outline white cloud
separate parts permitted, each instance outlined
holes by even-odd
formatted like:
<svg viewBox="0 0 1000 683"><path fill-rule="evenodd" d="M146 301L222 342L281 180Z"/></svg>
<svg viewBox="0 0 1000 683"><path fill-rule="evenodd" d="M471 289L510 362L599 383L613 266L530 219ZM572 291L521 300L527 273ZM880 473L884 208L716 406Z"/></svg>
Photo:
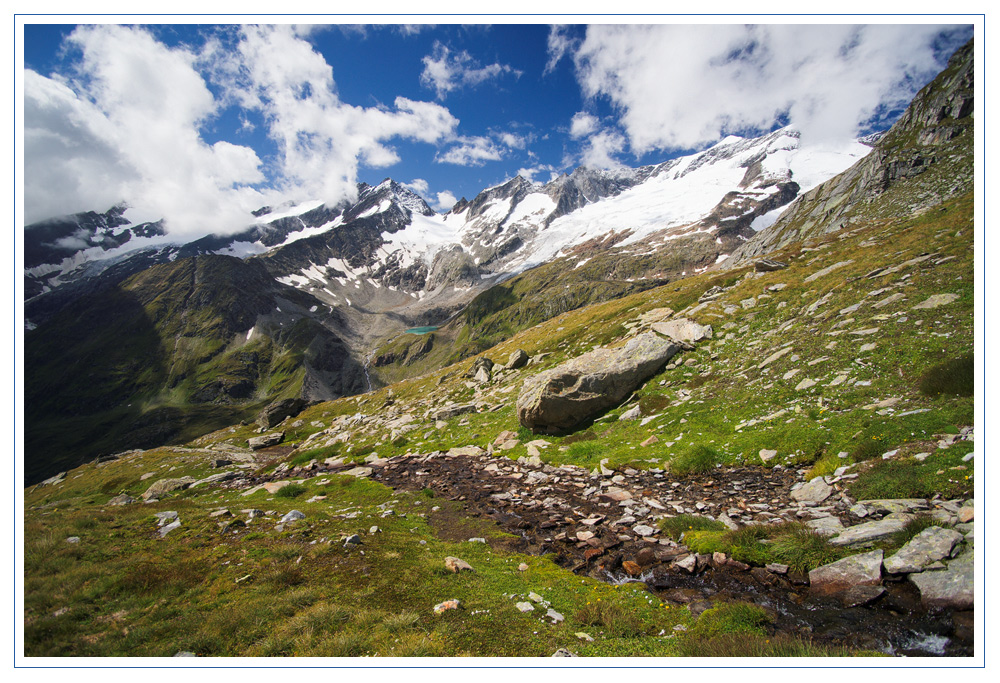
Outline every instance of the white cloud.
<svg viewBox="0 0 1000 683"><path fill-rule="evenodd" d="M741 26L592 25L574 55L578 79L587 97L608 96L618 109L632 152L641 153L656 149L686 149L716 141L729 133L752 129L768 129L785 116L802 131L804 142L850 137L881 108L905 105L915 93L914 83L924 83L941 68L933 59L932 43L942 27L923 25L874 25L866 26L808 25ZM556 57L562 38L550 37L550 61Z"/></svg>
<svg viewBox="0 0 1000 683"><path fill-rule="evenodd" d="M575 139L587 136L595 132L599 127L599 122L597 118L585 112L578 112L573 117L571 121L570 136Z"/></svg>
<svg viewBox="0 0 1000 683"><path fill-rule="evenodd" d="M455 53L439 41L435 41L432 54L423 57L424 68L420 77L421 84L435 90L438 99L442 99L450 92L464 86L474 86L508 73L520 78L522 72L509 66L496 63L482 66L466 51Z"/></svg>
<svg viewBox="0 0 1000 683"><path fill-rule="evenodd" d="M108 25L77 28L69 40L83 55L72 80L25 71L25 211L27 223L80 210L105 209L123 200L135 208L128 215L134 220L166 219L168 231L188 238L209 232L226 233L244 228L252 221L249 212L284 195L336 202L355 194L359 166L384 167L400 161L391 140L406 139L434 144L453 139L458 120L442 105L397 97L392 106L358 107L341 102L337 95L331 68L303 37L314 29L300 26L245 27L225 45L223 38L208 41L199 55L185 47L169 48L141 28ZM266 187L255 150L225 141L208 144L200 134L225 105L242 106L239 117L246 132L254 128L247 115L257 111L279 151L274 170L274 187ZM220 95L216 99L205 79L210 76Z"/></svg>
<svg viewBox="0 0 1000 683"><path fill-rule="evenodd" d="M403 183L403 186L409 189L419 195L424 196L429 193L429 184L425 179L417 178L408 183Z"/></svg>
<svg viewBox="0 0 1000 683"><path fill-rule="evenodd" d="M575 49L577 45L577 41L570 37L567 26L562 25L554 25L550 27L550 31L547 42L548 59L542 75L552 72L561 60L565 56Z"/></svg>
<svg viewBox="0 0 1000 683"><path fill-rule="evenodd" d="M546 182L551 180L558 176L559 172L554 166L546 164L541 164L536 166L518 169L517 174L531 182ZM536 176L540 174L548 174L549 176L546 180L542 181L536 180Z"/></svg>
<svg viewBox="0 0 1000 683"><path fill-rule="evenodd" d="M626 138L616 131L606 130L588 137L580 158L582 165L594 168L607 169L620 168L623 164L614 157L624 151L626 143Z"/></svg>
<svg viewBox="0 0 1000 683"><path fill-rule="evenodd" d="M443 191L436 194L436 203L432 208L438 211L446 211L451 209L458 201L454 194L449 191Z"/></svg>
<svg viewBox="0 0 1000 683"><path fill-rule="evenodd" d="M517 135L509 132L503 132L498 134L498 138L500 142L509 148L514 149L524 149L528 141L526 137Z"/></svg>
<svg viewBox="0 0 1000 683"><path fill-rule="evenodd" d="M167 217L173 230L182 233L207 232L216 226L231 229L245 222L246 212L259 205L260 193L250 187L263 179L255 151L223 141L209 146L198 134L199 127L216 113L216 101L193 66L197 56L181 48L167 48L142 29L106 25L76 28L68 40L82 52L79 80L61 82L28 70L25 74L25 216L27 223L55 215L93 209L103 210L124 199L137 209L128 215L137 220Z"/></svg>
<svg viewBox="0 0 1000 683"><path fill-rule="evenodd" d="M435 161L439 163L448 163L463 166L479 166L488 161L500 160L503 156L496 144L487 137L477 136L473 137L461 137L456 139L457 144L446 151L435 156Z"/></svg>

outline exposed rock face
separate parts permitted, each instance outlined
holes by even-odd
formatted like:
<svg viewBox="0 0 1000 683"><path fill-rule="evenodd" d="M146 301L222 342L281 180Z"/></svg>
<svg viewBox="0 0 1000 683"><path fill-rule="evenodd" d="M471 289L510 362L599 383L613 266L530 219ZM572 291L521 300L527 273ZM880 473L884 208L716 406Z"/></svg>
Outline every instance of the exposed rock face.
<svg viewBox="0 0 1000 683"><path fill-rule="evenodd" d="M571 429L619 404L644 382L662 369L683 346L650 331L634 337L623 347L616 349L596 349L525 381L517 402L517 415L520 423L536 432L554 433Z"/></svg>
<svg viewBox="0 0 1000 683"><path fill-rule="evenodd" d="M290 398L273 402L263 409L258 415L255 422L261 427L265 429L269 429L275 426L288 417L295 416L304 408L308 405L307 401L297 398Z"/></svg>

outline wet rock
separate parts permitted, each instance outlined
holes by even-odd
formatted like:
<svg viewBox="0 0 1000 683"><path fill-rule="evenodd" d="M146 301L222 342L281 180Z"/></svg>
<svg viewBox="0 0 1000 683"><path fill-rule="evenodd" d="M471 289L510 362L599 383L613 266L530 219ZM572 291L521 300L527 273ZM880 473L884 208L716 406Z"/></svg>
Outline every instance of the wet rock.
<svg viewBox="0 0 1000 683"><path fill-rule="evenodd" d="M283 441L284 435L282 431L251 438L248 441L249 448L253 450L258 450L279 444Z"/></svg>
<svg viewBox="0 0 1000 683"><path fill-rule="evenodd" d="M823 595L828 595L845 591L855 586L878 585L881 581L881 570L884 551L880 550L854 555L814 569L809 572L810 591Z"/></svg>
<svg viewBox="0 0 1000 683"><path fill-rule="evenodd" d="M557 432L570 429L618 405L645 381L661 370L682 346L648 331L630 339L625 346L617 349L600 348L573 359L526 381L517 400L517 413L520 424L537 432Z"/></svg>
<svg viewBox="0 0 1000 683"><path fill-rule="evenodd" d="M838 595L838 597L844 607L850 608L862 606L870 604L887 593L886 589L880 585L862 585L860 586L852 586Z"/></svg>
<svg viewBox="0 0 1000 683"><path fill-rule="evenodd" d="M142 495L143 500L149 500L153 498L158 498L166 493L187 488L196 481L191 477L183 477L181 478L176 478L160 479L150 486Z"/></svg>
<svg viewBox="0 0 1000 683"><path fill-rule="evenodd" d="M278 424L285 419L299 414L308 404L306 400L298 398L289 398L273 402L262 410L258 415L255 422L263 429L270 429Z"/></svg>
<svg viewBox="0 0 1000 683"><path fill-rule="evenodd" d="M886 571L895 574L920 572L932 564L950 557L955 546L963 540L963 535L957 531L934 526L923 530L907 543L895 554L885 560L884 565Z"/></svg>

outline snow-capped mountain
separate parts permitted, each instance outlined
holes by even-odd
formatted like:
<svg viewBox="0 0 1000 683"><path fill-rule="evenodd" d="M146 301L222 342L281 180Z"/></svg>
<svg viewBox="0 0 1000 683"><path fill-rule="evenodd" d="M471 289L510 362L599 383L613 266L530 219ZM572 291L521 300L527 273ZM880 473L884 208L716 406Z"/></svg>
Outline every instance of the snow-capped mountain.
<svg viewBox="0 0 1000 683"><path fill-rule="evenodd" d="M599 249L638 253L678 248L683 236L713 237L720 259L763 227L769 226L794 198L850 166L871 149L859 140L835 149L802 149L798 133L788 127L754 139L731 136L705 151L651 166L605 170L579 168L542 185L519 176L460 201L445 215L436 214L421 197L389 178L375 187L360 183L356 201L327 206L316 200L257 210L253 224L237 235L207 237L179 245L157 224L129 225L122 206L103 214L85 214L26 227L26 294L29 317L42 317L74 291L101 277L115 282L154 262L207 253L260 258L276 280L305 290L331 307L356 308L365 313L394 313L404 325L456 310L476 291L555 258L571 256L582 262Z"/></svg>

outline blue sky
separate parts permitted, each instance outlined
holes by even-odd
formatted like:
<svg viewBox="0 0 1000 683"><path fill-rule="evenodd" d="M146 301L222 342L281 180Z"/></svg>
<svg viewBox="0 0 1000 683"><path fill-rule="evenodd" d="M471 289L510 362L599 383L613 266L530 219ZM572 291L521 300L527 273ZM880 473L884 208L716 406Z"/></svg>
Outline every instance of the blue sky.
<svg viewBox="0 0 1000 683"><path fill-rule="evenodd" d="M803 144L825 145L888 126L918 89L939 71L952 51L972 36L972 26L896 25L860 26L492 25L370 26L24 25L25 223L75 211L102 210L125 199L135 221L165 217L172 231L189 236L240 229L254 208L287 200L338 200L350 195L357 180L375 184L388 176L415 189L439 210L517 174L542 182L581 165L608 167L653 163L706 147L729 134L754 135L790 122L802 131Z"/></svg>

